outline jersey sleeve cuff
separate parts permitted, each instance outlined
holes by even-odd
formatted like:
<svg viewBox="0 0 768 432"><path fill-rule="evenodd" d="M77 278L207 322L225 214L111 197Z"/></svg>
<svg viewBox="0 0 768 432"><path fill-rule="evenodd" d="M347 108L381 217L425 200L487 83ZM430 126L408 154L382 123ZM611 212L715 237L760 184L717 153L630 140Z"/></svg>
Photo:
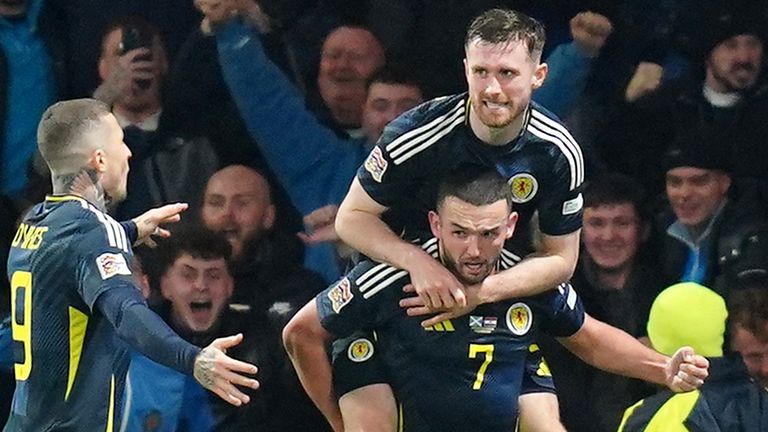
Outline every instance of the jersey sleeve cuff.
<svg viewBox="0 0 768 432"><path fill-rule="evenodd" d="M138 235L138 231L137 226L135 222L131 220L120 222L120 224L123 228L131 244L132 245L136 243Z"/></svg>

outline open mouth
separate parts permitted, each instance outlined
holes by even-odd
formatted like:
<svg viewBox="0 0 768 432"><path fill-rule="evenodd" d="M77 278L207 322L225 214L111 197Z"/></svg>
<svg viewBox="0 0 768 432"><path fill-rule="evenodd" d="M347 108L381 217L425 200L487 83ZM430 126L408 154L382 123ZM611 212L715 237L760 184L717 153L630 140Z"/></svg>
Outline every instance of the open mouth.
<svg viewBox="0 0 768 432"><path fill-rule="evenodd" d="M210 301L198 301L194 302L190 302L190 309L195 313L205 312L209 312L212 308L212 302Z"/></svg>
<svg viewBox="0 0 768 432"><path fill-rule="evenodd" d="M483 262L475 262L471 263L465 263L464 265L470 272L474 273L478 273L482 271L485 267L485 263Z"/></svg>
<svg viewBox="0 0 768 432"><path fill-rule="evenodd" d="M237 229L233 228L226 228L221 231L224 235L227 240L231 240L239 238L238 237L239 232Z"/></svg>

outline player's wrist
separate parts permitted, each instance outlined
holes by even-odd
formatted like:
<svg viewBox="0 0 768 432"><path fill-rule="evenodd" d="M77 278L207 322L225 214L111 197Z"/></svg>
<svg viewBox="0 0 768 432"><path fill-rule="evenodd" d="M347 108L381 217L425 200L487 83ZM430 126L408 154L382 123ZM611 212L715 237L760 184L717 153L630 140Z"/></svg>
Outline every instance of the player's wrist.
<svg viewBox="0 0 768 432"><path fill-rule="evenodd" d="M496 285L498 281L498 277L495 275L490 275L485 278L476 291L473 296L478 305L490 303L497 301L496 297L494 294L496 291Z"/></svg>
<svg viewBox="0 0 768 432"><path fill-rule="evenodd" d="M412 274L417 273L425 267L427 267L436 262L433 257L417 246L406 243L402 252L394 255L404 257L401 263L393 263L395 267L401 268Z"/></svg>

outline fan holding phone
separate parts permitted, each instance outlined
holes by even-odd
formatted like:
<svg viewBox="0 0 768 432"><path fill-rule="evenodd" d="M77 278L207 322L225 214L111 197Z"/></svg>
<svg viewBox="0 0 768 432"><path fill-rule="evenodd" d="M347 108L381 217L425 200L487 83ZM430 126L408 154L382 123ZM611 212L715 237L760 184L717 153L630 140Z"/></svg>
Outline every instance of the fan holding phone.
<svg viewBox="0 0 768 432"><path fill-rule="evenodd" d="M134 62L151 62L153 57L151 50L152 46L152 40L150 32L147 29L141 28L145 26L131 25L133 26L127 26L122 29L122 39L120 45L120 51L124 55L134 50L144 48L150 51L147 54L142 53L134 57ZM134 81L141 89L147 89L151 83L151 79L138 79Z"/></svg>
<svg viewBox="0 0 768 432"><path fill-rule="evenodd" d="M102 83L94 93L94 98L101 100L113 106L116 111L126 111L119 113L131 119L133 111L143 115L160 111L160 87L167 71L167 59L160 40L158 30L148 21L138 18L125 18L112 25L104 37L98 67Z"/></svg>

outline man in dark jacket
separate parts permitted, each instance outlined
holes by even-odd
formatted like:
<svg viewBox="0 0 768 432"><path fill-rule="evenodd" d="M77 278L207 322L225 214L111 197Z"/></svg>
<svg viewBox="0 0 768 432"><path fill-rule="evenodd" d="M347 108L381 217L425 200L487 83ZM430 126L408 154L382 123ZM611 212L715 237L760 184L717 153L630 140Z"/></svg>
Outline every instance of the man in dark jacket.
<svg viewBox="0 0 768 432"><path fill-rule="evenodd" d="M725 269L719 257L733 244L740 244L753 233L762 230L768 220L763 188L745 179L738 179L734 176L722 149L709 140L692 135L675 143L664 156L666 192L666 201L656 215L653 240L658 252L664 286L683 281L701 283L725 295L728 287L721 281Z"/></svg>
<svg viewBox="0 0 768 432"><path fill-rule="evenodd" d="M702 23L702 37L699 44L701 53L701 67L691 69L691 74L667 85L627 106L620 111L600 141L601 150L610 169L628 173L648 184L651 193L662 192L664 173L661 169L661 158L668 146L678 137L694 133L722 146L732 162L734 178L750 177L768 182L768 146L764 145L768 138L768 74L764 65L764 32L766 24L760 21L760 13L730 3L710 8L706 22Z"/></svg>
<svg viewBox="0 0 768 432"><path fill-rule="evenodd" d="M302 266L303 246L299 238L275 228L279 217L272 202L270 185L261 173L251 168L240 165L233 165L224 168L213 175L209 181L204 196L201 216L204 224L210 229L222 233L233 248L233 263L232 267L235 286L232 302L239 308L249 308L255 313L266 315L271 329L270 340L281 344L281 333L284 326L301 307L326 286L320 276ZM292 414L284 416L285 430L320 431L328 430L325 421L306 396L290 363L281 348L280 353L283 382L283 388L276 412Z"/></svg>
<svg viewBox="0 0 768 432"><path fill-rule="evenodd" d="M645 336L648 313L652 302L661 287L657 270L648 256L646 245L650 224L642 187L630 177L620 174L607 174L594 179L584 191L584 210L580 257L571 283L581 298L585 309L591 316L623 330L635 337ZM563 423L570 432L614 432L626 407L639 399L652 393L654 389L641 381L604 372L589 365L565 349L552 338L544 337L539 341L552 373L557 389Z"/></svg>
<svg viewBox="0 0 768 432"><path fill-rule="evenodd" d="M191 214L196 214L207 179L219 168L218 158L207 137L190 135L175 124L176 119L163 109L161 90L167 75L168 63L159 31L153 24L139 17L123 17L109 26L103 37L98 70L103 83L95 90L94 97L108 103L125 133L125 141L133 153L130 163L129 184L128 188L132 191L116 211L117 216L141 213L147 209L162 203L177 201L190 203ZM137 35L138 43L147 46L123 47L126 32Z"/></svg>

